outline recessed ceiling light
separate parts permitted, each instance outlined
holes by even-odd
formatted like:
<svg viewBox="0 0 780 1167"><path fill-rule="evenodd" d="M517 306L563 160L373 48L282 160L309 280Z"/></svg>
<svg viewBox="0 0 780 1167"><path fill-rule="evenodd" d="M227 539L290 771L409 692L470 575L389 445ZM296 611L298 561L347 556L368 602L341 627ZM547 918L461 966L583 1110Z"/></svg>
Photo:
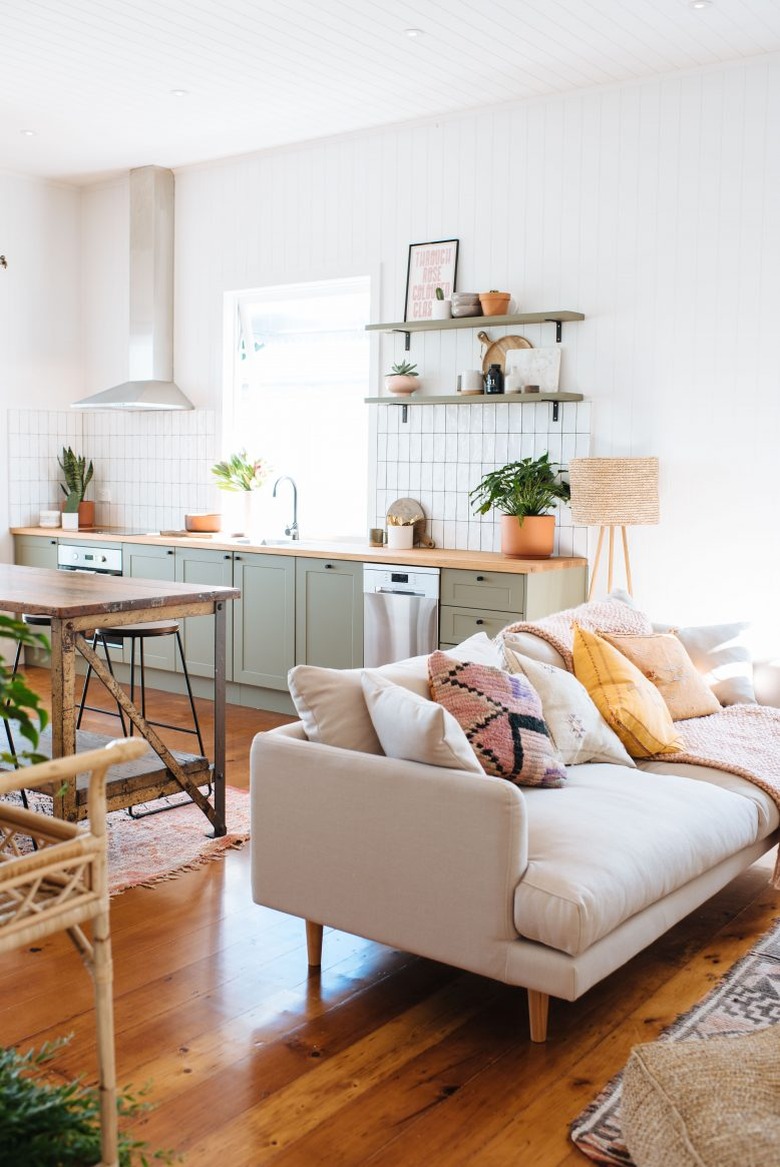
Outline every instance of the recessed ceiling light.
<svg viewBox="0 0 780 1167"><path fill-rule="evenodd" d="M416 28L409 28L404 30L407 37L414 38L418 37L424 34L422 29Z"/></svg>
<svg viewBox="0 0 780 1167"><path fill-rule="evenodd" d="M21 136L31 137L36 136L36 131L29 129L25 129L20 131Z"/></svg>
<svg viewBox="0 0 780 1167"><path fill-rule="evenodd" d="M712 0L689 0L689 6L694 9L704 9L710 7L712 4Z"/></svg>
<svg viewBox="0 0 780 1167"><path fill-rule="evenodd" d="M182 89L174 89L170 91L170 95L175 96L173 97L181 98L189 95L189 91Z"/></svg>

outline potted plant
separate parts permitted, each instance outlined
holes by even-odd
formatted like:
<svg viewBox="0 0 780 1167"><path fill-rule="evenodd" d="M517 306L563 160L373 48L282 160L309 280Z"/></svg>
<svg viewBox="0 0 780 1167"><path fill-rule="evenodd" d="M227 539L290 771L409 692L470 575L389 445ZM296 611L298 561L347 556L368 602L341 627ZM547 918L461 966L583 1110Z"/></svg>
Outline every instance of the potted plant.
<svg viewBox="0 0 780 1167"><path fill-rule="evenodd" d="M264 484L271 472L271 466L267 461L261 458L249 460L246 449L241 449L238 453L232 454L225 460L217 463L210 468L215 478L217 487L228 492L241 493L244 501L243 534L248 537L252 531L256 514L254 503L255 494Z"/></svg>
<svg viewBox="0 0 780 1167"><path fill-rule="evenodd" d="M445 298L443 289L437 286L435 290L435 298L432 304L432 309L431 314L433 319L449 319L451 316L451 300Z"/></svg>
<svg viewBox="0 0 780 1167"><path fill-rule="evenodd" d="M58 459L58 463L63 472L65 482L60 484L65 499L62 505L63 515L78 516L74 521L66 522L63 517L63 526L70 526L76 529L83 528L91 528L94 524L94 501L85 501L84 495L93 475L93 461L87 462L86 458L75 454L71 447L63 447L62 454Z"/></svg>
<svg viewBox="0 0 780 1167"><path fill-rule="evenodd" d="M547 558L552 555L554 539L555 515L549 513L556 501L570 499L570 485L560 478L560 467L548 459L550 455L546 452L538 458L526 458L489 472L469 494L475 512L484 515L493 508L501 513L501 550L504 555L511 558Z"/></svg>
<svg viewBox="0 0 780 1167"><path fill-rule="evenodd" d="M392 365L390 373L386 375L385 384L388 392L394 395L411 395L418 387L419 383L418 379L419 375L416 369L416 365L405 361Z"/></svg>
<svg viewBox="0 0 780 1167"><path fill-rule="evenodd" d="M488 316L508 314L511 294L491 290L488 292L479 294L479 298L482 309L483 315Z"/></svg>

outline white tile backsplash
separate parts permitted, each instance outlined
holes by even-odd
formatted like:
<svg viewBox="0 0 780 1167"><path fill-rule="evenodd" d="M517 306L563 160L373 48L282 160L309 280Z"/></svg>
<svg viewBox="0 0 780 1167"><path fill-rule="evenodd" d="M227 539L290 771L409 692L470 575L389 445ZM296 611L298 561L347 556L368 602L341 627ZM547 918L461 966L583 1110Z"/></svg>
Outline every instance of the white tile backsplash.
<svg viewBox="0 0 780 1167"><path fill-rule="evenodd" d="M376 525L384 525L387 507L407 488L421 504L428 520L428 531L437 544L460 549L500 550L500 530L496 515L474 516L468 496L486 472L523 457L535 456L548 450L552 460L567 466L571 457L588 455L590 444L590 403L563 403L557 421L552 420L552 403L541 402L464 403L407 407L407 423L401 422L401 409L393 405L371 407L378 410L376 433L377 476L374 488ZM587 546L587 528L572 527L569 507L564 507L557 525L556 554L584 554ZM384 432L398 435L396 442Z"/></svg>
<svg viewBox="0 0 780 1167"><path fill-rule="evenodd" d="M57 461L64 444L93 461L94 475L86 496L96 501L96 525L150 529L182 529L184 512L220 509L219 494L211 481L210 466L218 459L216 415L213 411L162 413L86 412L34 410L8 410L9 514L11 526L37 525L40 509L57 508L63 496L60 486L63 477ZM98 500L102 490L110 491L110 503Z"/></svg>

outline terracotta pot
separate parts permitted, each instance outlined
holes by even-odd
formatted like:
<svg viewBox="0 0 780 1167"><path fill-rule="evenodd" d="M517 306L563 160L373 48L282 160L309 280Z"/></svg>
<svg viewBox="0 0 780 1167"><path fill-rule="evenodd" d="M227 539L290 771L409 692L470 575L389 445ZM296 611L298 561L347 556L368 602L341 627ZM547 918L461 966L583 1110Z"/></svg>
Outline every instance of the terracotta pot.
<svg viewBox="0 0 780 1167"><path fill-rule="evenodd" d="M387 389L390 394L402 396L407 396L413 394L418 387L420 382L419 377L407 375L393 374L385 377L385 384Z"/></svg>
<svg viewBox="0 0 780 1167"><path fill-rule="evenodd" d="M215 533L221 531L221 514L217 513L194 513L190 514L185 514L185 529L189 532Z"/></svg>
<svg viewBox="0 0 780 1167"><path fill-rule="evenodd" d="M490 293L480 293L479 298L482 309L483 315L487 316L502 315L507 314L511 297L511 293L488 292Z"/></svg>
<svg viewBox="0 0 780 1167"><path fill-rule="evenodd" d="M501 515L501 551L504 556L511 558L542 559L550 557L553 552L555 527L555 515L527 516L522 520L515 516Z"/></svg>
<svg viewBox="0 0 780 1167"><path fill-rule="evenodd" d="M94 501L83 501L79 503L78 512L79 529L87 529L94 527L95 513L95 505Z"/></svg>

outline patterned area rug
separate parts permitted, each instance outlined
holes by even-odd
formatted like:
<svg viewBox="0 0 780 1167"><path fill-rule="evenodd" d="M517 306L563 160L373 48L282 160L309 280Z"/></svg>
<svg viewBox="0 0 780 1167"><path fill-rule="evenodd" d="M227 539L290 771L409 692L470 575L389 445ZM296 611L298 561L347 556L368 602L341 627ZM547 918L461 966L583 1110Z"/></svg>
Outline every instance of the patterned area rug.
<svg viewBox="0 0 780 1167"><path fill-rule="evenodd" d="M684 1039L706 1039L713 1036L745 1034L780 1022L780 921L775 921L774 926L762 937L745 957L741 958L703 1000L669 1026L659 1037L658 1041L674 1041ZM622 1072L612 1079L598 1096L571 1125L571 1136L578 1149L597 1163L631 1166L633 1162L622 1140L620 1111Z"/></svg>
<svg viewBox="0 0 780 1167"><path fill-rule="evenodd" d="M249 839L250 815L249 792L226 787L226 820L229 834L219 839L212 838L212 829L202 812L189 802L181 802L178 795L149 805L155 807L167 802L174 808L135 820L125 811L114 811L107 815L109 887L112 896L135 886L149 887L223 856L229 850L239 848ZM50 812L51 800L33 792L30 797L31 809ZM142 806L135 808L139 813L148 808Z"/></svg>

